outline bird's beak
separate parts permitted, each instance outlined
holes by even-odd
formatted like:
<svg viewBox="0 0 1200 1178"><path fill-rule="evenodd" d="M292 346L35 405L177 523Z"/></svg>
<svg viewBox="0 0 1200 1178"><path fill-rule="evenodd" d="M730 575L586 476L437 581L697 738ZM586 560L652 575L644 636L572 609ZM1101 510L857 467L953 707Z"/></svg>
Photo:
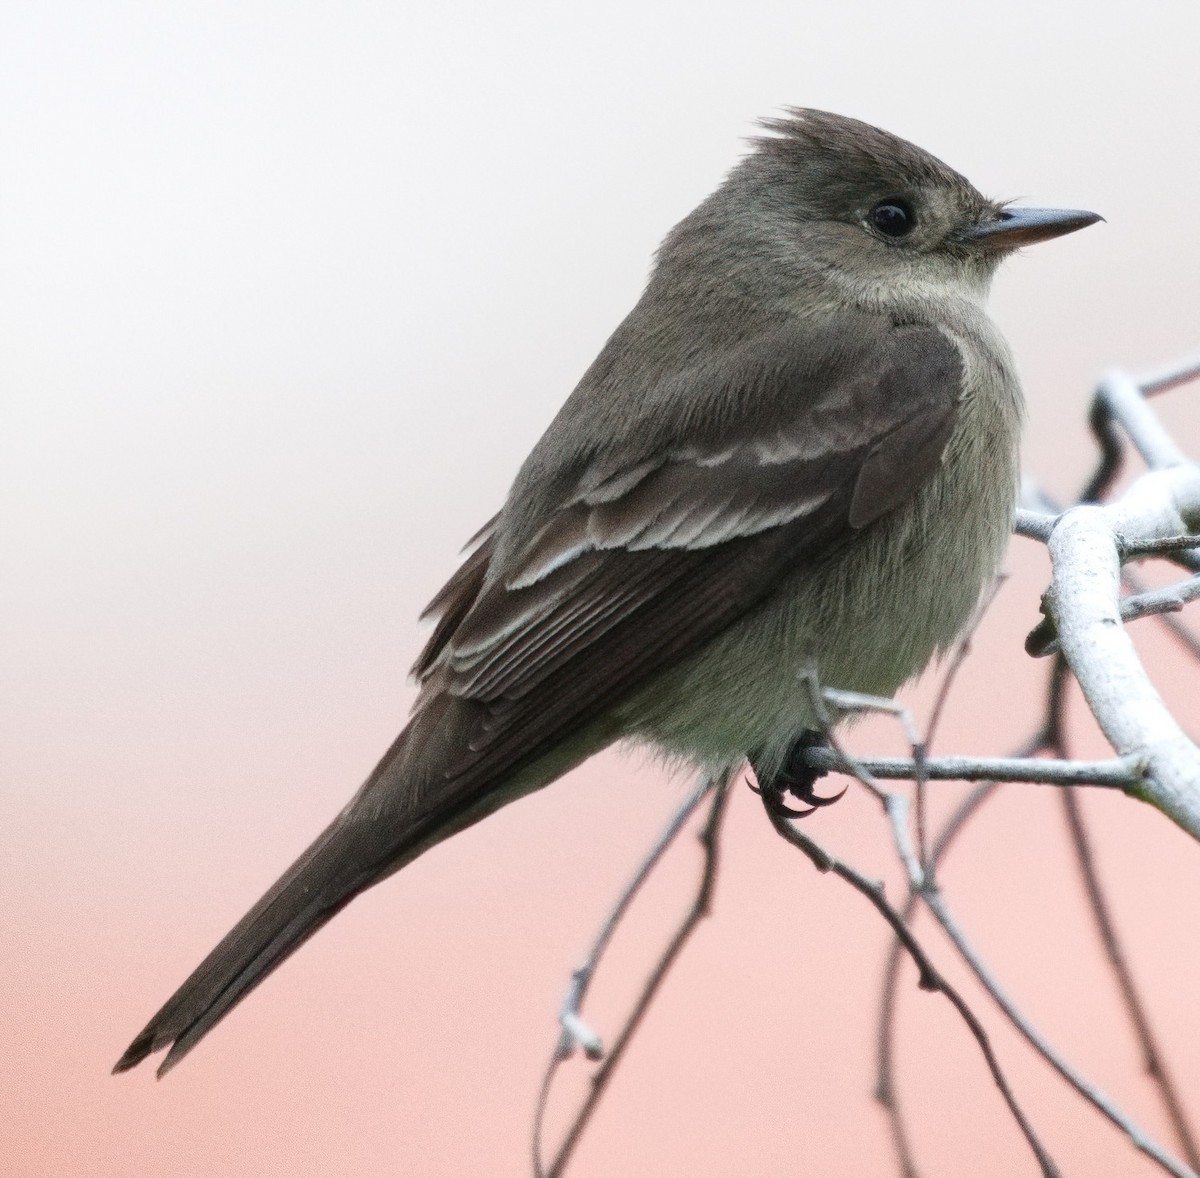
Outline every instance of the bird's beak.
<svg viewBox="0 0 1200 1178"><path fill-rule="evenodd" d="M996 219L968 229L962 236L968 241L975 242L986 249L1009 250L1068 234L1105 219L1099 215L1090 211L1034 208L1004 208Z"/></svg>

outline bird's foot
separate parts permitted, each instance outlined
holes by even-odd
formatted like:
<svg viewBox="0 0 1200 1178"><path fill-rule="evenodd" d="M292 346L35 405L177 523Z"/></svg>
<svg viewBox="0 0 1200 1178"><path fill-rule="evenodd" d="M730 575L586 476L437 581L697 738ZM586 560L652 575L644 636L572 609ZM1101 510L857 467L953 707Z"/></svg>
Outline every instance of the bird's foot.
<svg viewBox="0 0 1200 1178"><path fill-rule="evenodd" d="M825 737L820 731L807 730L790 747L783 766L770 776L761 771L753 756L749 759L759 784L750 788L763 797L765 805L773 815L783 818L802 818L839 800L846 791L846 786L832 796L820 796L815 791L815 783L828 771L813 768L807 764L804 754L808 748L826 745ZM800 809L788 805L784 798L789 795L803 803L808 808Z"/></svg>

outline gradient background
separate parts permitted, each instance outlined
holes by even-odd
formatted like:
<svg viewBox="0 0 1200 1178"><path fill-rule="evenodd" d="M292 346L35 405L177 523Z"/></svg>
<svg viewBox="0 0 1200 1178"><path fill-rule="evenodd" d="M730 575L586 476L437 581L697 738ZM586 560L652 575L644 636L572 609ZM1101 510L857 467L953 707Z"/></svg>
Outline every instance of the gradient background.
<svg viewBox="0 0 1200 1178"><path fill-rule="evenodd" d="M1109 223L1015 259L998 280L993 306L1020 359L1033 405L1025 465L1059 495L1076 488L1091 459L1082 419L1098 371L1164 362L1197 347L1199 8L1180 3L696 3L242 3L16 4L0 25L0 650L0 1170L17 1175L525 1175L530 1112L566 978L614 894L684 789L642 759L614 753L447 844L354 905L244 1004L161 1086L146 1069L112 1080L107 1069L163 999L343 803L396 732L412 696L404 675L423 638L414 617L454 566L458 546L496 509L521 458L640 289L654 245L735 161L753 119L788 103L822 106L879 123L933 150L993 195L1100 210ZM875 1001L887 934L867 904L779 843L745 789L733 800L715 912L668 983L577 1158L575 1176L892 1173L886 1124L870 1097ZM1012 786L966 837L944 875L950 899L1013 994L1081 1069L1165 1137L1083 908L1053 790ZM1087 797L1117 913L1182 1087L1200 1092L1195 845L1150 810L1122 798ZM1023 1175L1034 1168L966 1032L943 999L918 993L905 972L899 1066L919 1156L933 1175ZM941 750L1004 752L1032 722L1045 669L1020 652L1047 572L1042 552L1023 540L942 733ZM1014 1084L1067 1174L1138 1175L1152 1171L987 1013ZM608 1031L684 901L696 854L682 846L631 920L588 1011ZM897 881L880 815L856 792L807 829L872 873ZM1145 624L1139 638L1185 725L1195 713L1194 672ZM1185 447L1196 437L1195 390L1162 403ZM859 747L900 750L889 724L863 729ZM579 1063L555 1100L556 1118L583 1089ZM1080 752L1104 748L1083 725Z"/></svg>

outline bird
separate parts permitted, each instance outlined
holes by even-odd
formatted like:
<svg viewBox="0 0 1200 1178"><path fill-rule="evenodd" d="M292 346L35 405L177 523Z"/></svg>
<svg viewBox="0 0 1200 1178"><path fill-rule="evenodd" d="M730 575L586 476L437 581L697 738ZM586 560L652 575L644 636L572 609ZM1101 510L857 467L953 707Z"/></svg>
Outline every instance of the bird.
<svg viewBox="0 0 1200 1178"><path fill-rule="evenodd" d="M642 295L603 347L522 465L502 506L468 544L464 560L422 615L435 625L413 669L420 690L407 724L346 806L165 1002L113 1067L122 1073L165 1047L160 1076L179 1062L231 1009L353 899L452 835L558 778L613 742L633 742L712 774L731 774L748 761L762 786L821 802L796 769L818 723L799 674L812 667L824 686L888 697L958 639L1003 558L1013 526L1024 403L1013 355L985 307L997 265L1018 248L1078 230L1103 218L1083 210L1022 208L990 199L932 154L888 132L843 115L790 106L767 120L720 185L664 237Z"/></svg>

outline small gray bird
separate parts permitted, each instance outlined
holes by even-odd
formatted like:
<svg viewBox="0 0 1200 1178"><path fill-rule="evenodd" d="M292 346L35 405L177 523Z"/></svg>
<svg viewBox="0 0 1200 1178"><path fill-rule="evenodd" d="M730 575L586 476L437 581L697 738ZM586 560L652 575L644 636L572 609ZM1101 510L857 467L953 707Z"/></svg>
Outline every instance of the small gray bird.
<svg viewBox="0 0 1200 1178"><path fill-rule="evenodd" d="M924 150L862 122L814 110L788 109L712 195L668 233L643 296L604 347L521 468L502 510L474 537L472 551L425 612L438 620L414 670L422 686L410 721L350 803L207 957L135 1039L114 1069L121 1072L169 1045L159 1075L179 1061L232 1007L353 898L452 834L563 774L615 740L635 740L714 772L731 772L748 758L766 787L795 784L796 750L816 724L797 673L814 665L824 686L888 696L958 637L1003 556L1013 523L1023 402L1010 351L984 309L996 265L1015 248L1071 232L1101 219L1091 212L1004 208Z"/></svg>

